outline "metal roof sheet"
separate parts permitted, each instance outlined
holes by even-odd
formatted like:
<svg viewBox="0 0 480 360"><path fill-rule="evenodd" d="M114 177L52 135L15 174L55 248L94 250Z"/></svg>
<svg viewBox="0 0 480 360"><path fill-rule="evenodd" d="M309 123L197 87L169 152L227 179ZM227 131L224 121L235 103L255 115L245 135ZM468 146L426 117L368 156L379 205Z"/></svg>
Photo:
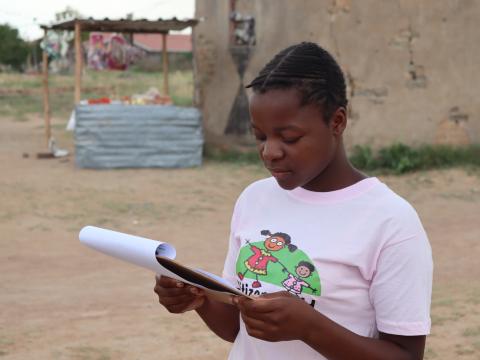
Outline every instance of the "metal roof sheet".
<svg viewBox="0 0 480 360"><path fill-rule="evenodd" d="M145 33L166 33L170 31L178 31L197 25L198 20L192 19L180 20L176 18L168 19L149 20L145 19L139 19L135 20L127 19L112 20L108 18L100 19L87 18L89 19L75 19L51 25L41 25L42 29L61 30L69 30L73 31L75 28L75 23L79 21L82 31L118 32Z"/></svg>

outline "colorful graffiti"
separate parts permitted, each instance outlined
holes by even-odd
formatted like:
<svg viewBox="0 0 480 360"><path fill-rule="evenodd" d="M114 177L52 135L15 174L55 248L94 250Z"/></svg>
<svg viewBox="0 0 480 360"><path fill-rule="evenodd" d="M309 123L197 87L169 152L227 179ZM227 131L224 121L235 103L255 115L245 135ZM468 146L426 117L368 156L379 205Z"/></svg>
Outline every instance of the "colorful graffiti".
<svg viewBox="0 0 480 360"><path fill-rule="evenodd" d="M102 70L106 69L113 70L125 70L130 65L145 55L145 52L129 44L121 34L99 33L93 32L91 33L88 45L87 58L88 67L95 70Z"/></svg>

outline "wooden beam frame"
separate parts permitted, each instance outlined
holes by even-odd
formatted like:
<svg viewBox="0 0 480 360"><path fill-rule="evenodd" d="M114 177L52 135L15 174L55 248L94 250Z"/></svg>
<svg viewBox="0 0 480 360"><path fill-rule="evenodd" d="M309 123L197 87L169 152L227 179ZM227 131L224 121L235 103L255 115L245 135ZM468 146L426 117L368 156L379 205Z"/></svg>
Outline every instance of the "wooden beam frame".
<svg viewBox="0 0 480 360"><path fill-rule="evenodd" d="M168 57L167 42L167 37L168 33L162 33L162 60L163 82L163 95L168 97L169 93L169 81L168 77L169 67Z"/></svg>
<svg viewBox="0 0 480 360"><path fill-rule="evenodd" d="M81 39L81 25L79 21L76 21L75 24L75 86L74 101L75 105L79 104L81 97L81 82L83 62L82 46Z"/></svg>

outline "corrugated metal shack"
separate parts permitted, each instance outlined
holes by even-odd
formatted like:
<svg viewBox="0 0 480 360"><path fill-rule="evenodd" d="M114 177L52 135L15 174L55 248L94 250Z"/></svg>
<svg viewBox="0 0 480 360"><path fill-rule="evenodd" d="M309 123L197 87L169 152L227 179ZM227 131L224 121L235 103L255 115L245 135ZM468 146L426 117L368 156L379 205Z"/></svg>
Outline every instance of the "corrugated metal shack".
<svg viewBox="0 0 480 360"><path fill-rule="evenodd" d="M97 105L80 105L81 93L81 79L83 60L81 42L81 31L136 33L161 33L164 52L162 59L164 76L163 94L168 96L168 57L166 53L166 36L170 30L182 30L198 23L196 19L184 20L172 19L151 21L146 19L138 20L125 19L117 20L104 19L97 20L91 19L76 19L49 26L42 26L46 34L48 30L75 30L75 105L75 122L76 166L88 168L188 167L201 165L202 156L203 138L201 115L199 109L160 105L141 105L119 104ZM46 52L44 52L44 112L47 144L51 138L50 127L50 111L48 87L48 64Z"/></svg>
<svg viewBox="0 0 480 360"><path fill-rule="evenodd" d="M173 106L141 105L127 105L115 104L113 105L80 105L76 107L76 122L75 133L76 155L76 165L83 168L168 167L188 167L201 165L202 155L203 137L200 111L195 108L185 108Z"/></svg>

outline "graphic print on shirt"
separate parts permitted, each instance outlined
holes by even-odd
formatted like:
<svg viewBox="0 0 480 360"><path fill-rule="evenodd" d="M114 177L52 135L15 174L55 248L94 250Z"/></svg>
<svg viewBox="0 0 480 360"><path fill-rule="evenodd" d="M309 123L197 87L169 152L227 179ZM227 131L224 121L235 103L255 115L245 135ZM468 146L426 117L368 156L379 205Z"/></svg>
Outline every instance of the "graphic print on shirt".
<svg viewBox="0 0 480 360"><path fill-rule="evenodd" d="M250 285L252 289L263 290L265 283L279 287L278 291L287 291L297 296L306 295L320 296L321 292L321 288L319 275L307 254L293 245L290 235L280 232L272 233L268 230L262 230L260 234L267 237L263 240L252 243L250 240L246 240L246 244L240 249L236 264L236 270L238 279L242 282L247 278L253 280Z"/></svg>

